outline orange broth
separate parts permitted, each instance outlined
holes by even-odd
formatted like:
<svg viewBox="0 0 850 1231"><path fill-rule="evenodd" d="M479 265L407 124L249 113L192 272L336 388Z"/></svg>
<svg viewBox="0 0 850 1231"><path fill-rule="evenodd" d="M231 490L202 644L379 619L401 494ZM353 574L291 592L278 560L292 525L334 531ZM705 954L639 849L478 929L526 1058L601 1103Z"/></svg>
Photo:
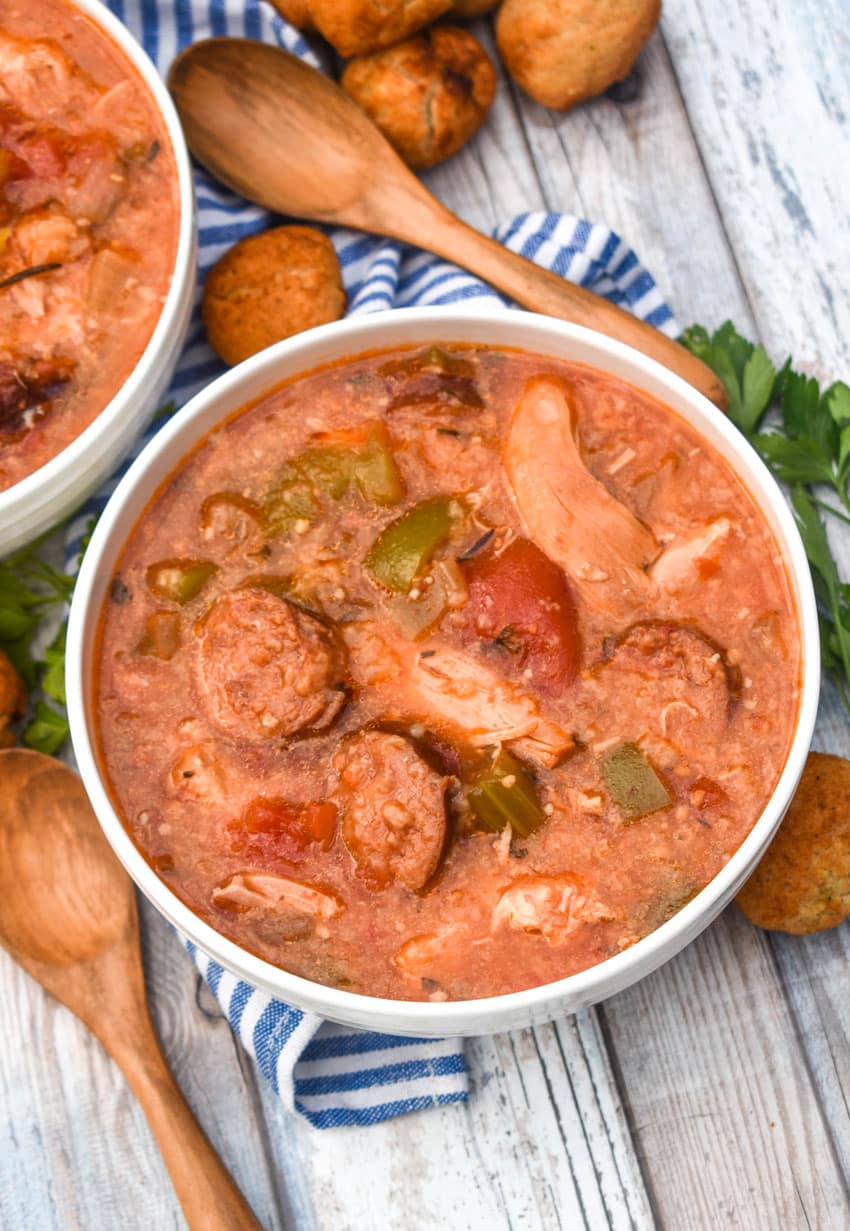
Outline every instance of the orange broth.
<svg viewBox="0 0 850 1231"><path fill-rule="evenodd" d="M665 921L721 870L762 813L787 757L800 698L799 624L779 546L752 498L716 450L679 416L636 388L582 365L519 352L454 346L364 355L303 376L275 390L210 433L161 487L128 539L101 615L96 670L96 706L103 771L128 830L159 876L198 916L250 951L304 978L366 994L403 999L466 999L510 992L556 980L624 950Z"/></svg>

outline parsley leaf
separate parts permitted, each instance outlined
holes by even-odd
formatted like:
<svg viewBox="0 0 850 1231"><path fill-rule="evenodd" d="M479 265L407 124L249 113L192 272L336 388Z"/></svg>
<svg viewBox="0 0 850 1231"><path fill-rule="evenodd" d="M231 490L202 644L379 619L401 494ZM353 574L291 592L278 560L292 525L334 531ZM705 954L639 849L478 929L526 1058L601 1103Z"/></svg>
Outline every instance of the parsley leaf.
<svg viewBox="0 0 850 1231"><path fill-rule="evenodd" d="M797 484L824 483L832 485L835 477L831 459L817 441L805 436L790 439L777 433L754 436L753 442L764 459L770 466L777 478L790 485Z"/></svg>
<svg viewBox="0 0 850 1231"><path fill-rule="evenodd" d="M823 400L834 420L840 427L850 423L850 387L842 381L837 381L823 394Z"/></svg>
<svg viewBox="0 0 850 1231"><path fill-rule="evenodd" d="M64 711L66 622L63 618L57 633L40 655L36 647L44 641L39 635L47 618L57 619L57 608L64 608L70 600L76 577L57 570L39 554L44 538L0 561L0 648L6 653L30 692L41 693L62 708L56 708L43 699L36 699L30 721L23 731L22 741L27 746L53 755L68 737L68 726ZM87 545L95 519L88 526L83 548Z"/></svg>
<svg viewBox="0 0 850 1231"><path fill-rule="evenodd" d="M66 716L53 708L44 701L37 701L32 720L25 729L23 735L23 743L30 748L51 755L57 752L67 739L69 734L69 726Z"/></svg>
<svg viewBox="0 0 850 1231"><path fill-rule="evenodd" d="M42 689L47 696L63 705L66 703L65 682L65 652L67 629L67 625L63 623L52 643L45 649L45 669L40 682Z"/></svg>
<svg viewBox="0 0 850 1231"><path fill-rule="evenodd" d="M744 367L741 380L742 404L745 432L752 432L760 421L770 403L776 379L776 371L762 345L753 349Z"/></svg>
<svg viewBox="0 0 850 1231"><path fill-rule="evenodd" d="M850 386L839 380L822 392L816 379L793 369L790 359L777 371L763 348L746 340L726 321L712 336L701 326L693 326L684 333L683 344L707 363L723 382L729 396L729 417L754 445L776 478L791 487L791 501L812 573L819 606L824 667L836 681L846 706L850 710L850 585L842 582L829 543L826 527L818 510L846 522L850 521ZM812 490L826 486L833 492L833 503L826 502ZM768 414L772 431L758 430Z"/></svg>
<svg viewBox="0 0 850 1231"><path fill-rule="evenodd" d="M691 326L683 336L683 343L709 366L723 382L729 401L729 417L748 437L755 431L770 403L777 377L776 371L763 347L756 346L739 335L728 320L711 337L703 326Z"/></svg>

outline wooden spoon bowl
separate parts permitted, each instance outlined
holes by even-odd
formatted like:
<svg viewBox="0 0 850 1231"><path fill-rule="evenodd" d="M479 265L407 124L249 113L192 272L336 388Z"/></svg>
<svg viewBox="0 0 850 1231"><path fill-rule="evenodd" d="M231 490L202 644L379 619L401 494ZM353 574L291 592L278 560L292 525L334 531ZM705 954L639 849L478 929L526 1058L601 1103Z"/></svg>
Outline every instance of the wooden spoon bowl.
<svg viewBox="0 0 850 1231"><path fill-rule="evenodd" d="M708 366L676 342L619 307L512 252L467 225L436 200L406 166L361 108L326 76L289 53L252 39L215 38L194 43L174 60L168 82L192 152L216 177L245 197L279 213L385 235L431 251L475 273L527 308L597 330L634 347L677 373L722 408L728 404L724 387Z"/></svg>
<svg viewBox="0 0 850 1231"><path fill-rule="evenodd" d="M78 776L60 762L36 752L13 749L0 751L0 941L26 971L89 1026L119 1065L145 1111L164 1158L189 1225L195 1231L258 1231L258 1222L190 1111L164 1060L148 1013L140 951L137 909L133 886L105 839Z"/></svg>

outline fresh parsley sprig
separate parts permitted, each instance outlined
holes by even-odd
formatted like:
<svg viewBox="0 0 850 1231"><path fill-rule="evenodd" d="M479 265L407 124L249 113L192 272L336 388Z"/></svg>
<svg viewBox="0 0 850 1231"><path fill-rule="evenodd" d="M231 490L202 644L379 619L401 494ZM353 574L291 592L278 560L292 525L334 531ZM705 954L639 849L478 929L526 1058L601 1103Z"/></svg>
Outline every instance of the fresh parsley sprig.
<svg viewBox="0 0 850 1231"><path fill-rule="evenodd" d="M45 700L37 700L31 720L22 735L24 745L51 754L57 751L68 736L68 726L64 711L65 698L64 667L66 630L64 622L41 656L35 652L34 644L38 631L51 610L69 602L75 578L53 568L37 553L44 539L0 561L0 645L30 690L37 688L63 708L56 709Z"/></svg>
<svg viewBox="0 0 850 1231"><path fill-rule="evenodd" d="M763 348L747 340L728 321L710 336L702 326L694 325L685 332L682 342L717 374L725 386L729 401L729 416L759 452L776 478L790 487L792 505L813 576L819 606L823 664L836 683L846 706L850 710L850 586L841 580L820 512L850 524L850 387L840 380L822 391L816 379L794 370L790 358L777 370Z"/></svg>
<svg viewBox="0 0 850 1231"><path fill-rule="evenodd" d="M39 632L56 608L69 604L76 577L57 571L43 557L40 550L55 530L0 561L0 649L4 650L32 694L37 694L21 739L26 746L51 754L56 753L68 737L69 730L65 709L65 664L66 618L62 622L53 639L41 655L35 648ZM154 414L153 424L168 418L176 412L175 401L168 401ZM81 541L78 565L86 549L97 520L95 515L89 521Z"/></svg>

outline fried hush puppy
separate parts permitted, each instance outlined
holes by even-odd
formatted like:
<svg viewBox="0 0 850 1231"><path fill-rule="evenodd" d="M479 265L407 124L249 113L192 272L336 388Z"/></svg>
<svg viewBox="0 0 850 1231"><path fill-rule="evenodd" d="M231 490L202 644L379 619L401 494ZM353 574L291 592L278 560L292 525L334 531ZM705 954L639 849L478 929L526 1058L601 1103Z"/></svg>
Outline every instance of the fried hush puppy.
<svg viewBox="0 0 850 1231"><path fill-rule="evenodd" d="M452 0L301 0L299 8L307 8L311 22L341 56L348 57L365 54L400 42L447 12L452 6Z"/></svg>
<svg viewBox="0 0 850 1231"><path fill-rule="evenodd" d="M341 85L359 103L410 167L419 170L429 168L456 153L480 127L495 95L496 73L486 52L471 34L455 26L437 26L390 49L353 59L342 74Z"/></svg>
<svg viewBox="0 0 850 1231"><path fill-rule="evenodd" d="M342 317L346 303L339 264L332 243L322 232L306 226L281 226L244 239L229 249L210 271L205 284L202 305L202 317L210 344L225 362L232 365L293 334Z"/></svg>
<svg viewBox="0 0 850 1231"><path fill-rule="evenodd" d="M299 30L308 30L314 28L310 10L311 0L271 0L272 4L283 17ZM444 6L444 12L450 7L449 15L464 20L476 18L485 14L495 8L500 0L455 0L451 6ZM412 25L407 32L412 33L417 27ZM353 9L358 6L347 5L346 8ZM383 39L381 45L385 45Z"/></svg>
<svg viewBox="0 0 850 1231"><path fill-rule="evenodd" d="M310 29L313 25L310 15L310 9L309 0L271 0L273 6L291 25L300 30Z"/></svg>
<svg viewBox="0 0 850 1231"><path fill-rule="evenodd" d="M736 900L746 917L760 928L802 935L836 926L850 914L850 761L834 755L811 753L788 811L772 844Z"/></svg>
<svg viewBox="0 0 850 1231"><path fill-rule="evenodd" d="M0 649L0 748L11 747L15 742L15 736L10 724L24 716L27 705L27 693L23 681L5 652Z"/></svg>
<svg viewBox="0 0 850 1231"><path fill-rule="evenodd" d="M472 19L483 15L495 8L499 0L454 0L453 11L452 15L462 19Z"/></svg>
<svg viewBox="0 0 850 1231"><path fill-rule="evenodd" d="M505 0L496 20L497 42L507 70L513 78L535 101L549 108L566 110L600 93L627 76L658 21L661 10L661 0Z"/></svg>

